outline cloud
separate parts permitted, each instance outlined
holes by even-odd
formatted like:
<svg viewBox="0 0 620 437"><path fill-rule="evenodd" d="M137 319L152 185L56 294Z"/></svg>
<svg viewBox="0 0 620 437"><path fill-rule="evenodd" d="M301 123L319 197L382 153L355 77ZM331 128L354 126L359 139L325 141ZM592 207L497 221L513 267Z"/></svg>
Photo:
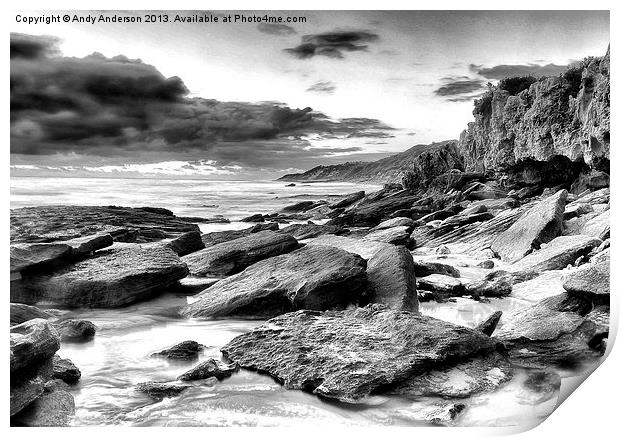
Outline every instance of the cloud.
<svg viewBox="0 0 620 437"><path fill-rule="evenodd" d="M556 76L564 72L569 65L558 65L551 63L544 65L535 64L519 65L509 65L505 64L484 68L482 66L471 64L470 69L475 72L488 79L500 80L506 77L521 76L533 76L537 77L546 76Z"/></svg>
<svg viewBox="0 0 620 437"><path fill-rule="evenodd" d="M336 91L336 86L332 82L328 81L318 81L305 90L317 94L332 94Z"/></svg>
<svg viewBox="0 0 620 437"><path fill-rule="evenodd" d="M297 33L293 27L283 24L273 23L258 23L257 28L260 32L272 35L281 36L286 36L290 35L297 34Z"/></svg>
<svg viewBox="0 0 620 437"><path fill-rule="evenodd" d="M57 40L43 37L27 38L21 35L12 36L11 47L13 51L10 74L10 146L12 154L47 159L52 156L62 156L65 160L77 155L82 162L89 157L103 157L108 162L121 158L120 162L171 161L198 159L210 159L221 165L265 166L277 160L279 165L295 166L295 160L309 161L337 153L352 153L360 150L353 148L337 148L313 147L305 138L322 139L356 137L374 138L392 129L378 120L361 118L331 119L324 114L308 107L299 109L277 102L226 102L202 98L191 98L182 80L177 77L166 78L154 67L139 60L120 56L109 58L97 53L83 58L62 57L54 49Z"/></svg>
<svg viewBox="0 0 620 437"><path fill-rule="evenodd" d="M325 33L305 35L303 36L300 44L296 47L284 49L286 52L299 59L308 59L317 56L323 56L331 58L340 59L344 58L343 52L365 51L369 48L367 44L377 41L380 37L376 34L368 31L334 31Z"/></svg>
<svg viewBox="0 0 620 437"><path fill-rule="evenodd" d="M446 83L438 88L433 92L438 96L444 97L459 96L481 91L485 89L484 81L476 79L465 79L461 76L456 78L443 78L450 80Z"/></svg>

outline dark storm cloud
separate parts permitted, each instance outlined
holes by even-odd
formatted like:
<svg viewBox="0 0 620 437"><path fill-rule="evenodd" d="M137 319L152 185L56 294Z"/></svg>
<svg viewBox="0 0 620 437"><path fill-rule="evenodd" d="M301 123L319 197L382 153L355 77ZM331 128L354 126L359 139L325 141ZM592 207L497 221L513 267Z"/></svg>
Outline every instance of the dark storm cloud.
<svg viewBox="0 0 620 437"><path fill-rule="evenodd" d="M50 36L37 36L13 33L10 39L10 58L34 59L54 55L59 53L57 46L58 42L57 38Z"/></svg>
<svg viewBox="0 0 620 437"><path fill-rule="evenodd" d="M305 91L320 94L332 94L336 91L336 86L332 82L328 81L318 81L305 90Z"/></svg>
<svg viewBox="0 0 620 437"><path fill-rule="evenodd" d="M46 155L74 153L89 156L154 158L160 156L189 155L216 160L223 165L230 162L256 165L265 160L280 159L284 162L299 157L308 158L322 156L331 151L312 147L303 136L344 138L350 135L376 137L378 131L391 129L377 119L351 119L333 120L310 108L294 109L278 102L224 102L201 98L188 98L188 90L178 77L165 78L154 66L122 56L111 58L96 53L84 58L57 57L52 39L30 40L19 34L11 44L15 54L11 59L10 86L11 153L26 155Z"/></svg>
<svg viewBox="0 0 620 437"><path fill-rule="evenodd" d="M550 63L545 65L532 64L522 65L508 65L504 64L486 68L482 68L478 65L471 64L469 68L487 79L494 79L498 80L506 77L521 76L533 76L537 77L546 76L555 76L564 72L568 66L566 65L558 65Z"/></svg>
<svg viewBox="0 0 620 437"><path fill-rule="evenodd" d="M368 44L376 41L380 38L377 34L367 31L333 31L324 33L305 35L303 36L300 44L296 47L285 49L286 52L299 59L307 59L316 56L322 56L339 59L344 58L343 52L366 51L368 48Z"/></svg>
<svg viewBox="0 0 620 437"><path fill-rule="evenodd" d="M441 86L433 92L438 96L444 97L459 96L479 91L485 89L484 81L475 79L464 79L459 77Z"/></svg>
<svg viewBox="0 0 620 437"><path fill-rule="evenodd" d="M272 35L281 36L285 36L292 35L297 33L293 27L284 24L272 23L261 23L257 25L257 28L260 32Z"/></svg>

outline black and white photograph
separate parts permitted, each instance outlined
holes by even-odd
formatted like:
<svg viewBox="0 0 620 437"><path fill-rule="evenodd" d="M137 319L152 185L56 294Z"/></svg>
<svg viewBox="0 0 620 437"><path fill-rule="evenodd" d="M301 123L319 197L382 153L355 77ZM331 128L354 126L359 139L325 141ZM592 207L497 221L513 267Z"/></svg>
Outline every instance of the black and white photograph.
<svg viewBox="0 0 620 437"><path fill-rule="evenodd" d="M10 38L10 378L10 427L372 427L492 427L503 434L534 428L553 415L575 384L597 370L611 349L610 314L610 10L382 10L378 1L371 10L14 10L5 14Z"/></svg>

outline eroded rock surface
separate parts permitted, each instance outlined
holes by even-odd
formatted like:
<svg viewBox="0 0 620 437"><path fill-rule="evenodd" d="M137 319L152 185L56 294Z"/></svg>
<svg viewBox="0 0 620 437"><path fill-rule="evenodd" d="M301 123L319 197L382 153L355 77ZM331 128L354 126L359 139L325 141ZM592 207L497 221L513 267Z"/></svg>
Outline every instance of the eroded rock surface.
<svg viewBox="0 0 620 437"><path fill-rule="evenodd" d="M367 269L368 284L373 293L372 302L384 305L393 309L417 312L419 306L417 297L414 261L409 250L403 247L386 247L377 252L368 262Z"/></svg>

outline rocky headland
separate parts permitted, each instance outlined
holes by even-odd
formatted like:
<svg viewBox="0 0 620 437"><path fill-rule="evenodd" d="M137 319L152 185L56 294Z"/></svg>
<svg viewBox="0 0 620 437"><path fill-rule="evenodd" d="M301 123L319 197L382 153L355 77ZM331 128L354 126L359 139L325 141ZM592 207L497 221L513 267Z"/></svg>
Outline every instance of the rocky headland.
<svg viewBox="0 0 620 437"><path fill-rule="evenodd" d="M81 379L80 369L56 353L62 342L93 341L98 328L86 320L65 319L55 308L118 308L170 293L189 295L187 305L169 310L180 318L245 318L265 320L257 329L243 333L221 348L221 358L202 361L174 381L149 381L134 388L155 401L181 395L195 380L211 386L243 369L267 374L288 389L305 391L334 402L360 404L370 395L398 396L413 400L431 398L447 408L430 422L454 423L467 407L465 400L477 393L494 391L511 380L516 372L526 372L528 389L540 392L557 389L560 371L594 365L604 354L609 330L610 285L609 166L609 52L602 58L588 58L559 77L505 79L474 103L474 119L458 140L437 143L373 163L314 169L285 180L382 180L385 188L373 193L357 192L334 200L298 202L279 211L259 211L242 221L252 223L246 229L202 234L194 219L179 217L162 208L91 207L73 206L20 208L11 211L11 421L18 426L68 426L75 408L70 386ZM424 314L423 303L446 304L461 298L481 307L517 294L528 302L510 313L495 312L478 326L461 326ZM177 345L152 353L160 359L196 360L204 346L179 337ZM540 298L526 294L529 287L542 279L551 282L549 294Z"/></svg>

